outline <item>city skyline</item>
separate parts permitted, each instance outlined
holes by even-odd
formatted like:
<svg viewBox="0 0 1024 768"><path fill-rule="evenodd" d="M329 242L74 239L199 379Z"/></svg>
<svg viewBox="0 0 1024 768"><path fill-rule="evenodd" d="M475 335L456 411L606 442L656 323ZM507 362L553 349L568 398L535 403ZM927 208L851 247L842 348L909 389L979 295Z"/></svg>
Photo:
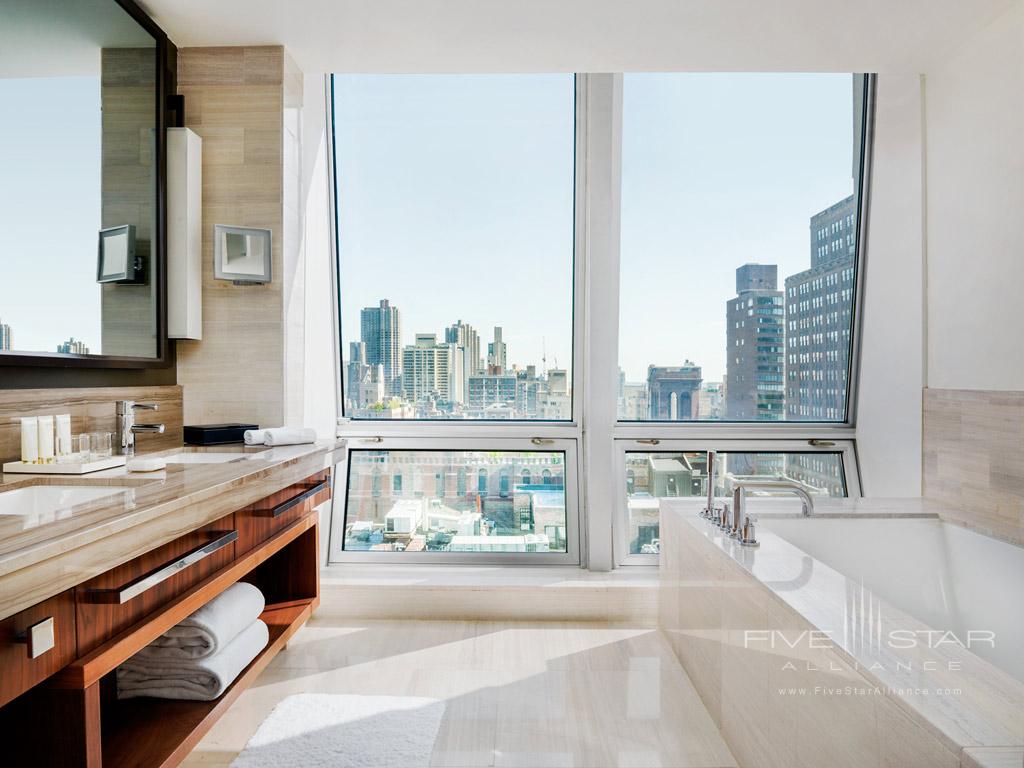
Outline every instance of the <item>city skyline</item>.
<svg viewBox="0 0 1024 768"><path fill-rule="evenodd" d="M455 313L482 330L500 326L516 359L538 364L546 347L549 367L572 368L574 82L573 75L354 75L334 77L341 316L344 347L357 338L360 309L386 296L406 314L402 344L413 343L413 332L444 328ZM855 80L843 74L625 74L624 87L620 301L620 364L630 382L645 381L648 365L679 366L687 356L701 365L706 381L724 381L726 371L724 298L731 295L734 268L748 262L776 264L782 277L804 270L810 216L853 192Z"/></svg>
<svg viewBox="0 0 1024 768"><path fill-rule="evenodd" d="M686 357L671 366L649 364L644 382L630 382L620 367L618 418L645 420L840 420L844 418L856 248L856 196L851 194L810 216L809 258L797 273L780 278L778 265L747 262L735 268L735 294L725 301L727 369L724 380L708 380L699 362ZM564 375L564 371L520 360L504 341L506 329L494 326L488 342L474 326L460 318L432 333L413 329L402 334L401 309L384 297L374 306L361 308L361 341L350 343L349 360L344 359L346 412L357 417L565 419L571 418L571 378L552 386L550 374ZM544 410L545 396L562 398L554 409ZM413 344L402 344L402 337L411 333ZM383 375L389 365L396 373ZM377 388L364 388L364 379Z"/></svg>

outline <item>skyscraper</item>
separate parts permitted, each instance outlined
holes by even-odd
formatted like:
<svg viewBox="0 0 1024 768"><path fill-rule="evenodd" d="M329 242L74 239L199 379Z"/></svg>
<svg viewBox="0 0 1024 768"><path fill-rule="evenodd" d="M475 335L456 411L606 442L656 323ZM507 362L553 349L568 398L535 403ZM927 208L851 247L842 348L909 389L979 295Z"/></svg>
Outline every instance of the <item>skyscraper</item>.
<svg viewBox="0 0 1024 768"><path fill-rule="evenodd" d="M786 385L786 411L788 420L838 421L845 418L856 252L856 197L851 195L810 218L810 268L786 279L787 366Z"/></svg>
<svg viewBox="0 0 1024 768"><path fill-rule="evenodd" d="M417 334L415 345L403 348L403 365L402 384L404 397L411 403L428 401L433 399L445 403L462 402L464 389L462 377L463 364L462 359L462 349L455 344L443 343L439 345L435 334Z"/></svg>
<svg viewBox="0 0 1024 768"><path fill-rule="evenodd" d="M11 326L8 324L0 322L0 351L10 351L12 348L12 341Z"/></svg>
<svg viewBox="0 0 1024 768"><path fill-rule="evenodd" d="M736 296L727 303L726 419L741 421L768 421L783 419L785 394L784 375L785 356L784 293L777 289L777 266L748 263L736 269Z"/></svg>
<svg viewBox="0 0 1024 768"><path fill-rule="evenodd" d="M494 375L501 375L506 372L507 364L507 346L502 339L502 327L494 327L494 341L488 344L488 356L487 360L488 368L488 373Z"/></svg>
<svg viewBox="0 0 1024 768"><path fill-rule="evenodd" d="M649 366L647 381L650 419L675 421L696 419L698 414L699 391L702 383L702 368L687 359L682 366Z"/></svg>
<svg viewBox="0 0 1024 768"><path fill-rule="evenodd" d="M378 307L369 307L361 310L361 339L365 346L365 359L367 365L379 365L383 367L386 385L390 394L398 394L401 388L402 360L400 312L398 308L391 306L389 300L381 299Z"/></svg>
<svg viewBox="0 0 1024 768"><path fill-rule="evenodd" d="M360 383L363 379L368 366L366 362L366 347L365 342L350 342L349 360L345 370L345 391L348 395L349 404L357 409L363 405L360 399Z"/></svg>
<svg viewBox="0 0 1024 768"><path fill-rule="evenodd" d="M66 341L57 346L57 352L67 354L89 354L89 350L85 343L79 340L77 340L72 336Z"/></svg>
<svg viewBox="0 0 1024 768"><path fill-rule="evenodd" d="M480 345L479 333L470 325L460 320L445 329L445 342L456 345L462 349L462 360L463 366L462 377L464 388L461 401L465 402L468 398L468 382L470 377L482 372L481 368Z"/></svg>

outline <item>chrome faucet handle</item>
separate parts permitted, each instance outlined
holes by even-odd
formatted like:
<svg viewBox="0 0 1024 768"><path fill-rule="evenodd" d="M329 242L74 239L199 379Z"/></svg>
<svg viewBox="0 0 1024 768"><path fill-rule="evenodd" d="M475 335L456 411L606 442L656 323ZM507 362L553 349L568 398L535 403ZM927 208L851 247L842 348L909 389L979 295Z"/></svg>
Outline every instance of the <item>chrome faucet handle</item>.
<svg viewBox="0 0 1024 768"><path fill-rule="evenodd" d="M140 403L132 402L132 408L136 410L152 410L154 411L159 410L159 405L154 403L150 404L144 403Z"/></svg>
<svg viewBox="0 0 1024 768"><path fill-rule="evenodd" d="M754 548L759 547L760 543L756 539L756 534L755 525L758 519L748 515L746 521L742 535L739 538L739 542L742 546Z"/></svg>

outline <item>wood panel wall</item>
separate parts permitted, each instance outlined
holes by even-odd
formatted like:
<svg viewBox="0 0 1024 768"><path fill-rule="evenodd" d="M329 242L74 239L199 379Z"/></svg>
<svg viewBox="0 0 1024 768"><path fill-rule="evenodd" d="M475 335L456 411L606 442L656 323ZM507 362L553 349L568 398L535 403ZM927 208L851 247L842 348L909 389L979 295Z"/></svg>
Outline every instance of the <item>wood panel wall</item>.
<svg viewBox="0 0 1024 768"><path fill-rule="evenodd" d="M0 390L0 461L17 460L20 454L20 424L17 417L65 413L71 413L73 434L97 431L114 432L115 416L115 400L127 400L158 404L159 411L137 411L137 423L162 423L166 426L164 435L137 434L137 451L142 452L178 447L183 443L182 424L182 388L178 386L149 386L145 387L124 387Z"/></svg>
<svg viewBox="0 0 1024 768"><path fill-rule="evenodd" d="M925 389L923 451L924 495L949 505L947 516L959 523L1024 545L1024 392Z"/></svg>
<svg viewBox="0 0 1024 768"><path fill-rule="evenodd" d="M295 75L282 46L181 48L178 52L178 92L185 97L185 124L203 138L203 340L177 342L178 380L187 393L185 420L190 424L243 421L270 427L285 424L286 354L285 314L301 241L298 235L298 191L295 186L297 128L286 126L286 94L295 90ZM214 224L261 227L272 229L272 283L243 287L213 278Z"/></svg>

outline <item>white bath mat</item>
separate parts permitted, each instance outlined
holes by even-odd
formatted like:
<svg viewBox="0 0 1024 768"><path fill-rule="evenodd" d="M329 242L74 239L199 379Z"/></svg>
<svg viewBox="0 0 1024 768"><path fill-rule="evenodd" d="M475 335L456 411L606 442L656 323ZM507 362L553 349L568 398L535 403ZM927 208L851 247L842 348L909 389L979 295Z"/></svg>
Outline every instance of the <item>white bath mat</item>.
<svg viewBox="0 0 1024 768"><path fill-rule="evenodd" d="M424 768L428 766L445 707L442 701L429 698L324 694L299 694L287 697L281 701L259 727L244 749L231 764L231 768L313 768L321 766L335 768Z"/></svg>

